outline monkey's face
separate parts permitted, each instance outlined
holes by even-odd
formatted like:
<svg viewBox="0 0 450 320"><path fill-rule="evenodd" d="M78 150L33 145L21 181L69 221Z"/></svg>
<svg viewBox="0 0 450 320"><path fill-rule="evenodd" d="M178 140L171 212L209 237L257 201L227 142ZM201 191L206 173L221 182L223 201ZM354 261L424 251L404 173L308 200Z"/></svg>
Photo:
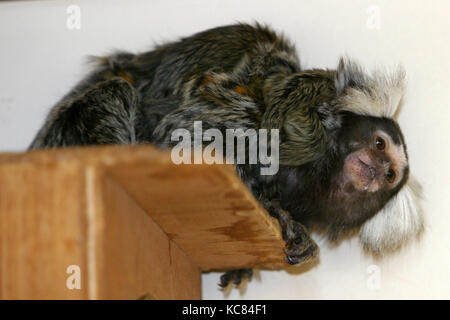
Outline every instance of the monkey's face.
<svg viewBox="0 0 450 320"><path fill-rule="evenodd" d="M347 181L346 183L351 185L350 190L365 191L371 193L381 190L393 190L403 180L408 164L405 151L403 145L396 144L390 134L387 133L380 128L372 133L370 136L366 137L367 141L352 141L351 146L357 149L352 152L345 158L343 169L344 177Z"/></svg>
<svg viewBox="0 0 450 320"><path fill-rule="evenodd" d="M348 218L354 221L368 218L384 206L389 199L401 188L407 179L409 171L408 160L402 133L398 125L391 119L346 114L343 118L343 125L338 139L340 147L340 156L341 160L338 168L337 187L333 195L341 200L354 210L346 210L356 215L356 210L360 212L358 220L351 214Z"/></svg>

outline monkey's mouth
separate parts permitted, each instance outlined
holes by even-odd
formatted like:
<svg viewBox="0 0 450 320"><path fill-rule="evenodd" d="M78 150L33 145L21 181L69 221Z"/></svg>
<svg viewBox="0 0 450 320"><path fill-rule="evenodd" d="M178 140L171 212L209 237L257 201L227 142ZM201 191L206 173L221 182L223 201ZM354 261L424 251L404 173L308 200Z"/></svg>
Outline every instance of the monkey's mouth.
<svg viewBox="0 0 450 320"><path fill-rule="evenodd" d="M379 171L376 165L376 161L369 153L362 150L351 154L346 158L344 166L344 171L346 176L357 190L364 191L372 192L378 190L378 181Z"/></svg>

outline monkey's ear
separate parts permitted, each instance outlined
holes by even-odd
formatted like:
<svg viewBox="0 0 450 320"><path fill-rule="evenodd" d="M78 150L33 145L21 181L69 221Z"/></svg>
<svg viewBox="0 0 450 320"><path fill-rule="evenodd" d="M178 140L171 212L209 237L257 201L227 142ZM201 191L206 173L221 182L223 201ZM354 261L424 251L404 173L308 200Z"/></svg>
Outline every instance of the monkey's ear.
<svg viewBox="0 0 450 320"><path fill-rule="evenodd" d="M357 63L343 56L340 60L335 76L335 84L337 95L337 105L340 110L352 112L358 114L379 117L386 117L393 118L400 104L404 94L404 87L405 74L404 69L400 66L395 69L393 73L380 68L369 74Z"/></svg>
<svg viewBox="0 0 450 320"><path fill-rule="evenodd" d="M359 236L361 243L366 251L370 252L377 256L391 252L401 247L414 238L420 236L424 229L424 219L421 204L422 197L420 184L414 178L410 176L405 186L387 203L383 209L365 223L361 228Z"/></svg>
<svg viewBox="0 0 450 320"><path fill-rule="evenodd" d="M337 67L335 78L335 85L338 97L344 92L346 88L350 87L363 88L367 82L367 76L364 71L362 67L357 63L346 57L341 57L339 60L338 69Z"/></svg>

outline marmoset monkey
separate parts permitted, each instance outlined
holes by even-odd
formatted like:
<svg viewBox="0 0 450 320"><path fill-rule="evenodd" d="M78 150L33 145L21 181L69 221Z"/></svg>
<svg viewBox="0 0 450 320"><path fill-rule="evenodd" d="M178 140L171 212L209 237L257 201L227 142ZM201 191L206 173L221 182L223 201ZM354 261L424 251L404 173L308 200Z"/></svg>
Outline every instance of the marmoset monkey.
<svg viewBox="0 0 450 320"><path fill-rule="evenodd" d="M286 39L265 26L240 24L208 30L141 54L119 53L95 59L96 68L54 107L31 145L31 149L82 145L152 143L164 148L172 147L171 134L175 129L183 128L193 131L193 121L202 121L203 129L216 128L222 131L232 128L251 129L279 129L279 171L273 176L260 175L260 165L236 164L237 173L268 212L279 220L286 243L286 261L292 264L302 263L317 257L318 247L310 236L310 229L317 226L325 230L331 240L335 241L348 231L358 229L363 248L378 255L397 249L423 230L423 218L418 199L419 187L410 176L407 151L403 135L393 116L403 96L404 72L400 69L392 73L378 72L370 74L349 59L341 58L336 70L302 70L294 46ZM247 269L222 275L221 284L240 283L242 277L251 274Z"/></svg>

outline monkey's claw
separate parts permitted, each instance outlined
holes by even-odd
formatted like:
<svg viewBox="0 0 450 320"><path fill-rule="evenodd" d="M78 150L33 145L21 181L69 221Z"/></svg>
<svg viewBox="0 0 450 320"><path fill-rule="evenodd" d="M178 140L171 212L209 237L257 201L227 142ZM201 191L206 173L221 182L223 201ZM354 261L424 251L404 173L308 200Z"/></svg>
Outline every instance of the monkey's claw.
<svg viewBox="0 0 450 320"><path fill-rule="evenodd" d="M236 270L231 270L226 272L221 276L219 285L222 289L223 288L227 287L230 283L232 283L237 286L245 279L251 280L253 275L253 269L238 269Z"/></svg>
<svg viewBox="0 0 450 320"><path fill-rule="evenodd" d="M318 254L319 250L318 246L314 243L310 243L310 245L306 247L302 244L293 246L292 248L286 249L284 251L286 255L285 261L290 264L293 265L310 261L316 258Z"/></svg>
<svg viewBox="0 0 450 320"><path fill-rule="evenodd" d="M306 227L297 221L293 220L289 212L282 209L279 201L274 200L270 201L263 199L261 202L271 215L277 218L283 230L283 238L286 243L286 249L284 251L286 255L285 261L292 265L306 262L315 259L319 252L319 248L316 243L312 240Z"/></svg>
<svg viewBox="0 0 450 320"><path fill-rule="evenodd" d="M292 265L306 262L312 260L317 257L319 252L319 248L316 243L312 240L307 232L305 227L296 221L292 221L290 225L291 227L286 233L286 245L287 249L284 250L286 257L285 261Z"/></svg>

